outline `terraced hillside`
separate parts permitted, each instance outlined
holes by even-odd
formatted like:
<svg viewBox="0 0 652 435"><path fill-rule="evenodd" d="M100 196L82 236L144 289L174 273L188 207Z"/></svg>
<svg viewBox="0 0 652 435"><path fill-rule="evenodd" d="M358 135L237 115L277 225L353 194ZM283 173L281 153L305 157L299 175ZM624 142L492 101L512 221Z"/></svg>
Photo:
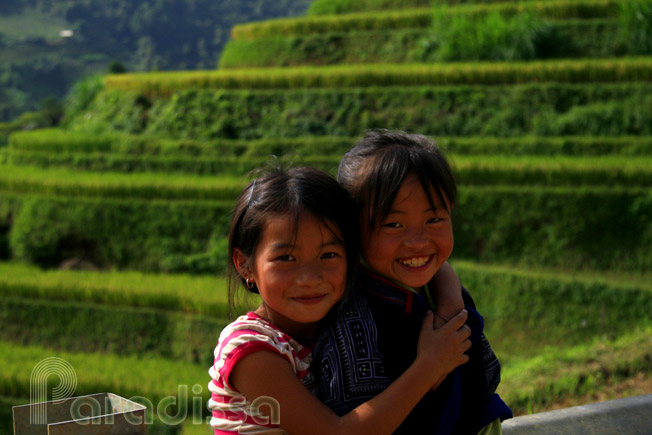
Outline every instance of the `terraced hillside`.
<svg viewBox="0 0 652 435"><path fill-rule="evenodd" d="M248 172L275 156L282 161L309 164L334 172L340 157L368 127L403 129L434 136L455 165L461 192L454 216L456 247L451 261L486 317L489 338L504 366L500 393L518 414L652 391L652 255L652 46L644 41L645 26L631 20L649 1L564 0L459 2L449 5L423 0L315 0L307 17L238 25L216 71L116 75L80 87L72 98L64 129L14 133L0 155L0 277L0 345L6 368L0 382L0 417L9 424L9 404L29 402L29 371L43 358L56 355L72 363L79 377L77 394L105 391L148 398L155 414L165 415L165 396L182 397L177 385L187 385L186 406L170 407L176 425L155 424L150 433L207 431L195 402L205 403L212 348L228 315L222 273L225 260L225 236L231 205ZM53 270L77 264L96 271ZM491 38L483 31L488 25L502 34ZM462 41L461 34L478 36Z"/></svg>

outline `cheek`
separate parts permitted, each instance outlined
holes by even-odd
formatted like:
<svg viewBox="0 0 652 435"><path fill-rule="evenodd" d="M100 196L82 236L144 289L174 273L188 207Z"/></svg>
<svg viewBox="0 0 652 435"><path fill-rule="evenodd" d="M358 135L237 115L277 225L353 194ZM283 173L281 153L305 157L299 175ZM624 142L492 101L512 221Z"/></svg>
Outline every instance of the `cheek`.
<svg viewBox="0 0 652 435"><path fill-rule="evenodd" d="M262 286L267 291L275 291L285 283L288 279L288 273L282 269L268 263L258 269L257 279L259 290Z"/></svg>
<svg viewBox="0 0 652 435"><path fill-rule="evenodd" d="M327 272L328 280L337 292L341 294L345 291L347 277L346 272L346 263L343 263L328 269Z"/></svg>
<svg viewBox="0 0 652 435"><path fill-rule="evenodd" d="M437 234L435 238L437 245L442 253L447 253L449 256L452 251L454 246L454 239L452 229Z"/></svg>

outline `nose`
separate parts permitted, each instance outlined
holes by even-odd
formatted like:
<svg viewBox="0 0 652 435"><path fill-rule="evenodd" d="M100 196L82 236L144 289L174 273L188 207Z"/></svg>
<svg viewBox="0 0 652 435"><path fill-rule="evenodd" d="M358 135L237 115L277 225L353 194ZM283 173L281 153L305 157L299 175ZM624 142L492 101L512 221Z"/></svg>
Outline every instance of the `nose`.
<svg viewBox="0 0 652 435"><path fill-rule="evenodd" d="M321 268L317 264L309 263L311 264L306 264L300 267L300 269L297 275L297 284L301 286L307 286L305 287L315 286L319 284L323 281L323 276Z"/></svg>
<svg viewBox="0 0 652 435"><path fill-rule="evenodd" d="M425 229L418 227L409 229L403 242L405 246L413 249L426 247L429 242L426 233Z"/></svg>

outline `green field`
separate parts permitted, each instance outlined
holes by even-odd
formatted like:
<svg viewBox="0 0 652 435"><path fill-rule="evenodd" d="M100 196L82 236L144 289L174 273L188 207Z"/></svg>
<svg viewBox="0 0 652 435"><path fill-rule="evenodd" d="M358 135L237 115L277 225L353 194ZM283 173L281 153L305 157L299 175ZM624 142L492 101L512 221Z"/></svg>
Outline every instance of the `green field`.
<svg viewBox="0 0 652 435"><path fill-rule="evenodd" d="M30 10L19 14L9 15L0 15L0 28L2 33L11 39L22 40L28 37L41 37L49 41L60 40L59 31L66 29L71 29L71 25L62 19L53 19L52 15L47 15L34 10Z"/></svg>
<svg viewBox="0 0 652 435"><path fill-rule="evenodd" d="M235 198L256 168L266 164L313 165L335 174L340 157L370 128L402 129L432 136L449 156L458 180L459 195L453 214L456 241L451 263L486 319L486 334L504 367L499 392L517 415L652 392L652 110L652 31L630 17L643 15L652 24L652 1L621 3L608 0L466 2L375 0L315 1L306 17L247 23L235 27L217 70L109 75L69 96L67 117L59 128L14 132L0 151L0 360L6 368L0 376L0 425L10 428L10 406L29 402L31 369L41 360L52 355L72 363L78 376L77 394L110 391L125 397L142 396L152 402L150 434L205 433L208 369L220 330L230 320L225 274L229 220ZM180 396L179 385L188 385L188 414L167 426L155 406L169 396ZM471 26L496 28L497 38L478 31L476 40L436 32L442 16L463 31ZM534 36L516 25L535 16L542 30ZM518 44L526 47L535 39L541 45L523 55L504 50ZM255 305L258 300L242 299L235 313ZM448 59L450 46L467 58ZM484 59L482 52L499 53L498 58Z"/></svg>

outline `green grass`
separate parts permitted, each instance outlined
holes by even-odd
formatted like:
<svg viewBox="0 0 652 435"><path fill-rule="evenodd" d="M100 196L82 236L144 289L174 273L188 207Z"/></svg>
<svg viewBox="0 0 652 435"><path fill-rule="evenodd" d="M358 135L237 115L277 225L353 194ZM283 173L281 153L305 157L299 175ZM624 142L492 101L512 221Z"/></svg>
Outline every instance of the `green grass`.
<svg viewBox="0 0 652 435"><path fill-rule="evenodd" d="M47 15L37 11L28 9L19 14L7 15L0 15L0 28L2 33L12 39L21 40L30 37L40 37L50 41L60 39L59 31L66 29L71 29L71 25L62 19Z"/></svg>
<svg viewBox="0 0 652 435"><path fill-rule="evenodd" d="M520 62L472 62L468 63L426 64L333 65L321 67L310 67L239 69L208 71L186 71L111 75L106 78L106 89L127 92L140 92L153 97L168 97L175 92L186 89L284 89L307 88L340 88L436 85L440 86L472 84L479 85L510 85L530 83L600 83L647 82L652 81L652 59L647 57L633 58L565 60Z"/></svg>
<svg viewBox="0 0 652 435"><path fill-rule="evenodd" d="M17 263L0 263L0 293L7 297L11 296L24 298L97 303L111 305L162 309L223 317L228 316L228 300L225 281L222 277L181 275L147 274L136 272L94 272L86 271L42 270L36 267Z"/></svg>
<svg viewBox="0 0 652 435"><path fill-rule="evenodd" d="M304 65L355 64L366 63L404 63L417 62L430 63L442 61L442 45L456 44L457 47L448 51L447 60L462 60L477 61L489 58L485 49L476 45L477 52L470 55L468 46L478 42L477 36L470 40L471 35L480 34L479 26L468 18L458 18L459 24L466 23L470 29L458 28L464 39L450 34L445 39L441 32L452 32L452 26L387 30L336 32L302 35L261 37L251 40L230 40L220 55L219 68L242 68L281 67ZM560 21L541 21L538 32L532 42L533 55L538 58L552 59L607 58L643 54L639 51L628 51L617 19L597 19L583 20L576 19ZM491 39L487 36L497 32L497 26L485 23L484 40ZM513 55L494 58L503 61L517 58ZM511 40L504 49L508 51L517 47ZM510 29L506 34L514 36ZM450 21L446 15L444 22ZM468 56L461 56L466 51Z"/></svg>
<svg viewBox="0 0 652 435"><path fill-rule="evenodd" d="M345 14L354 12L367 11L390 10L403 8L432 6L449 4L456 5L463 4L486 3L501 3L506 1L504 0L407 0L320 0L315 0L311 4L306 15L312 16L334 14ZM541 0L520 0L523 1L536 1L541 2ZM551 2L557 0L547 0Z"/></svg>
<svg viewBox="0 0 652 435"><path fill-rule="evenodd" d="M12 343L0 342L0 353L2 357L3 369L0 375L0 395L19 398L30 397L30 385L32 370L46 358L58 358L68 363L74 370L77 381L75 396L105 392L110 392L141 403L153 405L147 413L155 411L162 402L177 398L178 409L187 409L189 419L193 416L193 399L202 404L198 407L204 413L205 405L209 397L207 386L209 380L208 367L156 358L121 357L97 353L78 353L58 351L36 346L19 346ZM176 410L172 407L167 411L174 416ZM51 375L46 379L51 383L56 376ZM184 401L184 388L188 392ZM208 348L215 345L207 343ZM193 392L193 387L198 393Z"/></svg>
<svg viewBox="0 0 652 435"><path fill-rule="evenodd" d="M492 155L476 156L457 156L453 154L448 156L455 168L459 181L463 186L474 185L511 185L578 186L582 185L595 186L652 187L652 157L632 157L610 156L606 157L530 156L496 156Z"/></svg>
<svg viewBox="0 0 652 435"><path fill-rule="evenodd" d="M244 177L247 173L264 166L273 157L261 155L261 157L202 157L180 156L156 156L110 153L62 153L10 151L7 156L7 163L13 166L20 166L27 165L42 168L64 168L76 170L96 172L144 173L151 172L189 174L204 176L208 175L219 176L239 176ZM308 165L329 171L338 167L340 156L309 156L304 157L288 153L282 161L293 166L302 165Z"/></svg>
<svg viewBox="0 0 652 435"><path fill-rule="evenodd" d="M91 303L75 299L59 301L11 296L5 296L0 299L0 316L3 320L3 326L0 330L0 339L24 345L34 345L71 352L99 352L116 355L166 358L174 361L209 365L213 360L213 351L206 343L216 343L220 332L230 321L225 312L220 318L217 312L210 315L199 315L173 310Z"/></svg>
<svg viewBox="0 0 652 435"><path fill-rule="evenodd" d="M122 174L114 173L77 172L58 169L45 169L30 167L17 167L9 165L0 165L0 190L24 194L58 195L78 197L131 198L167 199L231 200L235 198L245 184L245 177L224 177L192 176L177 174L169 174L164 177L155 173Z"/></svg>
<svg viewBox="0 0 652 435"><path fill-rule="evenodd" d="M595 339L592 343L573 347L547 347L540 349L538 356L517 361L512 361L503 364L502 380L498 392L517 415L540 412L548 409L556 403L598 392L611 384L623 381L641 373L649 374L652 370L652 327L648 326L612 340Z"/></svg>
<svg viewBox="0 0 652 435"><path fill-rule="evenodd" d="M652 156L652 137L646 136L569 136L555 137L535 136L513 137L506 138L494 137L448 137L434 138L447 154L464 155L521 156L527 155L538 156L583 156L581 157L618 155L627 156Z"/></svg>
<svg viewBox="0 0 652 435"><path fill-rule="evenodd" d="M652 272L630 273L614 271L581 271L564 268L520 267L508 264L484 264L454 259L451 263L465 286L472 294L485 319L487 336L498 354L507 361L532 357L538 355L544 346L573 346L589 343L596 339L614 339L627 332L652 324L650 313L652 309Z"/></svg>
<svg viewBox="0 0 652 435"><path fill-rule="evenodd" d="M429 26L432 22L433 8L419 8L417 9L398 9L389 11L356 13L336 15L313 16L297 18L286 18L236 25L231 32L232 39L254 39L259 37L301 35L316 33L341 32L382 29L416 28ZM490 4L462 4L447 8L447 13L453 15L480 15L495 12L503 14L516 14L526 12L535 13L543 18L555 19L588 18L603 18L617 16L618 10L618 2L613 0L558 0L533 2L508 1Z"/></svg>
<svg viewBox="0 0 652 435"><path fill-rule="evenodd" d="M92 154L141 157L146 159L150 156L161 158L168 157L186 157L192 160L207 157L237 157L248 158L269 155L282 156L288 154L307 155L341 156L357 142L360 137L312 136L289 138L277 138L242 140L221 139L217 140L162 139L145 135L112 134L98 135L54 129L12 133L9 147L1 150L7 155L19 152L55 156ZM517 156L529 155L554 156L605 156L612 155L635 156L652 156L652 136L575 136L547 137L543 136L497 137L482 136L452 137L432 137L447 154L466 155L494 155Z"/></svg>
<svg viewBox="0 0 652 435"><path fill-rule="evenodd" d="M634 157L612 156L603 157L531 156L482 155L476 156L458 155L450 153L448 158L454 163L459 181L464 185L506 184L557 185L652 186L652 157ZM116 154L90 154L13 152L8 155L8 162L13 165L32 165L44 168L56 167L96 172L109 171L129 173L142 172L160 172L168 175L181 173L197 175L242 175L264 165L268 158L229 158L136 156ZM306 155L293 158L304 164L330 171L338 166L339 156Z"/></svg>
<svg viewBox="0 0 652 435"><path fill-rule="evenodd" d="M569 347L547 347L537 356L527 358L503 360L503 377L499 392L517 414L541 411L561 400L566 400L570 397L579 397L605 388L608 384L630 378L639 373L649 373L651 369L649 363L652 353L652 330L648 327L608 340L596 339L588 343ZM3 371L0 375L0 394L11 397L24 397L28 395L31 370L46 357L55 357L63 359L72 365L78 378L77 394L89 394L101 391L111 391L124 397L143 396L155 405L166 396L176 396L180 385L187 385L190 397L201 397L204 404L206 399L205 385L208 380L205 367L154 358L120 357L102 354L63 352L35 346L19 346L0 341L0 350L3 356ZM202 386L202 394L192 396L191 388L196 385Z"/></svg>

